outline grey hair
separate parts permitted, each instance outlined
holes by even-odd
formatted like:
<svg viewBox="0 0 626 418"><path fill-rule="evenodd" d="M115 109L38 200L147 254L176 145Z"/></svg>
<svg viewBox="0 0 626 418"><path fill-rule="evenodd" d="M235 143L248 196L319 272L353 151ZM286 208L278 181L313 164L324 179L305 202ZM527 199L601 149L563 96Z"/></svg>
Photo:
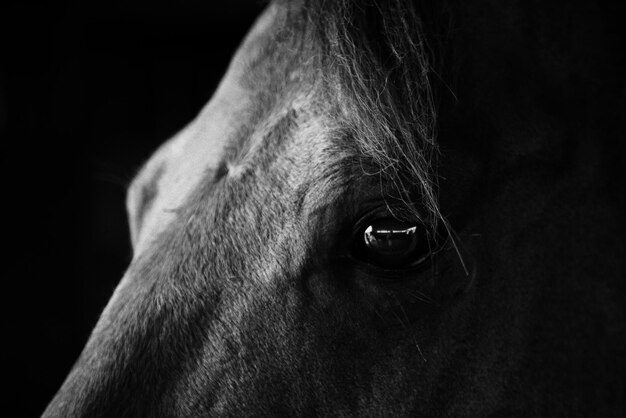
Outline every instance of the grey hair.
<svg viewBox="0 0 626 418"><path fill-rule="evenodd" d="M350 127L351 134L360 152L372 161L378 169L394 183L401 199L407 199L411 190L419 189L421 197L420 206L426 210L428 219L434 225L441 217L437 200L435 166L438 151L436 141L436 112L430 80L431 69L428 51L416 5L409 1L396 0L370 1L334 0L330 1L306 0L299 10L302 20L321 49L323 65L327 74L333 74L337 81L333 84L345 105L343 113Z"/></svg>

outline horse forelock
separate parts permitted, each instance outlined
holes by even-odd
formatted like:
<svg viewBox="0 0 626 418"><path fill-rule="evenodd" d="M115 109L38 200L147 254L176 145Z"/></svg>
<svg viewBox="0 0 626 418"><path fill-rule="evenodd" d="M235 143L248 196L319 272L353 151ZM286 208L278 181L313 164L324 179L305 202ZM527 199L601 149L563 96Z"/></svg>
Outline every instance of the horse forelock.
<svg viewBox="0 0 626 418"><path fill-rule="evenodd" d="M403 200L407 206L421 209L415 213L433 226L441 216L437 200L436 159L438 153L435 128L436 115L430 78L432 71L431 60L416 7L410 2L391 2L341 1L334 2L276 2L280 17L270 42L265 44L264 53L252 60L253 66L260 62L263 71L255 71L249 81L250 88L261 85L271 102L278 95L285 96L286 84L308 80L309 88L305 94L300 88L295 100L306 101L306 111L313 112L318 108L335 132L326 131L352 149L361 166L361 175L377 176L394 187L385 191L386 198Z"/></svg>
<svg viewBox="0 0 626 418"><path fill-rule="evenodd" d="M437 148L435 127L436 115L430 79L432 68L420 17L413 2L395 1L375 2L342 0L334 2L306 2L301 10L304 26L321 52L321 71L346 123L345 129L365 159L370 160L379 172L373 173L384 177L395 185L398 198L405 200L417 187L420 197L417 204L426 209L428 221L435 223L441 217L436 195L436 164Z"/></svg>

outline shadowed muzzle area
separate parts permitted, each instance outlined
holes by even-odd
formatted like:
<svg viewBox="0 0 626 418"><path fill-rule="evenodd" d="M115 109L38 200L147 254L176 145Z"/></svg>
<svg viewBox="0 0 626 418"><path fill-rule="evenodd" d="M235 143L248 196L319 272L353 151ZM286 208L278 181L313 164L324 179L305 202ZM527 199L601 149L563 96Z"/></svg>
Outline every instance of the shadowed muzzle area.
<svg viewBox="0 0 626 418"><path fill-rule="evenodd" d="M365 2L343 1L329 2L277 2L269 6L241 46L213 99L191 124L156 151L130 187L128 205L135 256L71 373L45 413L45 417L232 416L621 416L626 326L622 305L624 269L623 208L623 183L613 175L623 162L614 140L624 128L616 113L624 91L612 89L622 68L613 59L612 43L593 65L580 63L593 47L578 43L568 26L558 35L551 29L562 13L588 35L590 45L608 40L618 20L600 10L475 2ZM396 232L377 230L391 249L402 230L422 231L424 252L400 264L369 256L371 248L362 249L362 230L369 225L400 225ZM607 30L592 23L604 20Z"/></svg>

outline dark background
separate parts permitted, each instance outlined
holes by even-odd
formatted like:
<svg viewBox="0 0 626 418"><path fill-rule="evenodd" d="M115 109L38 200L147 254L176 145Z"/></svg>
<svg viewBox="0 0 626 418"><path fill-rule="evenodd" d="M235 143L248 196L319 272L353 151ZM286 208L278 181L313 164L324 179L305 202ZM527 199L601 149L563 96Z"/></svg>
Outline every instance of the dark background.
<svg viewBox="0 0 626 418"><path fill-rule="evenodd" d="M264 5L256 0L218 1L179 1L168 4L129 0L102 2L18 2L0 5L0 124L3 242L2 260L3 358L5 372L2 380L11 387L4 390L5 404L23 416L39 416L69 371L132 256L124 204L126 187L136 172L157 146L188 123L209 99L237 46Z"/></svg>

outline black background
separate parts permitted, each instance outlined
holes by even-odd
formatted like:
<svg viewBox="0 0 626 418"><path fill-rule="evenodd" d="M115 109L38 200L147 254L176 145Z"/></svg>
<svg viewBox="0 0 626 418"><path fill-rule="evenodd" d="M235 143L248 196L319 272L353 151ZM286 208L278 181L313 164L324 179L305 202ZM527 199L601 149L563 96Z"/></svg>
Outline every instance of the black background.
<svg viewBox="0 0 626 418"><path fill-rule="evenodd" d="M136 172L157 146L188 123L209 99L238 44L265 5L255 0L219 1L180 1L163 4L147 1L107 1L33 3L25 0L0 7L0 120L3 242L2 279L3 357L6 406L10 405L23 416L38 416L60 386L85 343L93 326L132 257L124 204L126 187Z"/></svg>

